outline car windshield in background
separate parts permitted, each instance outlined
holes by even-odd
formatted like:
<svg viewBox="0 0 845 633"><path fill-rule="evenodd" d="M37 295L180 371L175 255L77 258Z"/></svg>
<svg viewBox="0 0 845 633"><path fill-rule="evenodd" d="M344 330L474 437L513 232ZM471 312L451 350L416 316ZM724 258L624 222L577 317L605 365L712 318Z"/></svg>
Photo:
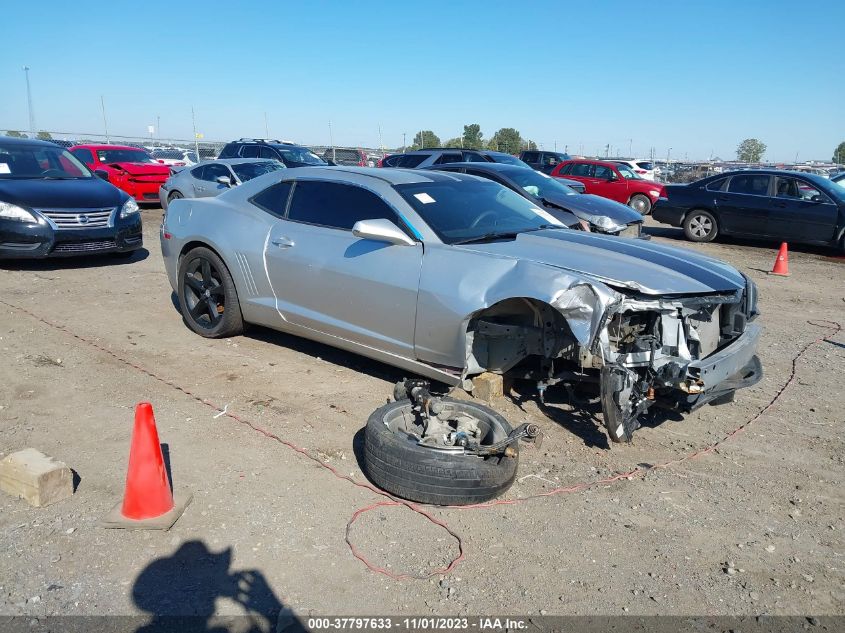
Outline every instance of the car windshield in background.
<svg viewBox="0 0 845 633"><path fill-rule="evenodd" d="M97 155L100 162L111 163L131 162L138 163L148 163L153 161L149 154L141 150L96 150Z"/></svg>
<svg viewBox="0 0 845 633"><path fill-rule="evenodd" d="M309 165L327 165L327 163L310 151L303 148L298 148L276 147L278 151L283 157L286 160L293 162L301 163Z"/></svg>
<svg viewBox="0 0 845 633"><path fill-rule="evenodd" d="M68 179L89 178L93 175L81 162L67 151L58 146L52 147L17 145L4 145L0 143L0 179Z"/></svg>
<svg viewBox="0 0 845 633"><path fill-rule="evenodd" d="M155 150L152 154L153 158L174 159L183 159L184 155L183 153L177 150Z"/></svg>
<svg viewBox="0 0 845 633"><path fill-rule="evenodd" d="M531 231L551 226L565 228L558 220L518 194L496 183L488 181L467 181L456 182L437 182L394 185L394 187L432 229L444 243L450 244L482 238Z"/></svg>
<svg viewBox="0 0 845 633"><path fill-rule="evenodd" d="M262 162L235 164L231 166L240 181L245 182L252 179L284 168L284 166L277 161L264 161Z"/></svg>
<svg viewBox="0 0 845 633"><path fill-rule="evenodd" d="M493 160L494 162L498 163L511 165L530 168L528 164L516 157L509 154L503 153L492 153L489 155Z"/></svg>
<svg viewBox="0 0 845 633"><path fill-rule="evenodd" d="M645 170L649 170L649 171L654 169L653 163L652 163L648 161L641 161L635 163L638 167Z"/></svg>
<svg viewBox="0 0 845 633"><path fill-rule="evenodd" d="M631 168L625 165L621 164L617 165L617 169L624 179L643 179L640 175L635 173Z"/></svg>
<svg viewBox="0 0 845 633"><path fill-rule="evenodd" d="M515 182L524 190L529 194L537 198L549 198L556 194L559 195L568 195L579 196L578 192L556 179L541 173L534 170L518 170L509 170L507 176Z"/></svg>

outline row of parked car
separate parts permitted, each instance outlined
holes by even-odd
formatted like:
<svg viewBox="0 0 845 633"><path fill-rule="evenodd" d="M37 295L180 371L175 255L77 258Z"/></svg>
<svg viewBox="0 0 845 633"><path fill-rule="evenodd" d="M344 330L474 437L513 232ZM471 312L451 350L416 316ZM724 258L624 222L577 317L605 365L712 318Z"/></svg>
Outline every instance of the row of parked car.
<svg viewBox="0 0 845 633"><path fill-rule="evenodd" d="M805 242L843 247L845 189L836 180L804 173L761 170L719 174L687 185L663 185L640 174L651 166L644 161L610 161L576 158L558 152L524 151L519 158L500 151L430 148L386 157L380 161L380 168L423 169L465 174L492 181L524 197L569 228L625 237L648 238L642 231L643 216L651 212L658 221L683 228L685 236L692 241L711 241L721 234ZM218 158L189 164L164 164L141 147L86 144L63 148L55 144L25 139L18 140L2 139L4 160L0 160L0 178L53 181L84 178L90 172L121 190L135 204L160 204L166 209L174 199L216 196L257 177L286 168L330 166L334 163L317 155L306 147L283 141L243 138L226 144ZM141 247L134 234L127 243L116 230L125 224L109 220L106 228L93 221L105 213L107 200L76 201L72 206L59 196L54 204L42 199L29 205L37 210L55 205L54 215L69 209L79 217L73 233L57 233L54 240L0 241L0 256L38 256L79 252L127 252L129 246ZM43 238L66 220L46 219L35 233ZM110 228L114 231L89 233L93 229ZM57 191L56 185L50 183L45 190ZM76 190L87 188L77 182Z"/></svg>

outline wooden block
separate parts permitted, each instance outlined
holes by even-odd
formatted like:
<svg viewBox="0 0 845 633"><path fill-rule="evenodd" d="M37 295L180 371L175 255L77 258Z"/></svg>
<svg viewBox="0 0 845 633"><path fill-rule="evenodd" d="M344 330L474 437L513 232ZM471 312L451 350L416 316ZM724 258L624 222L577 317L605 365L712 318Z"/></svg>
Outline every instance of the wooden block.
<svg viewBox="0 0 845 633"><path fill-rule="evenodd" d="M0 490L23 499L35 507L42 507L62 500L73 495L73 478L71 470L64 464L30 447L12 454L0 461Z"/></svg>
<svg viewBox="0 0 845 633"><path fill-rule="evenodd" d="M485 372L472 379L473 389L472 393L475 398L489 402L496 398L503 397L503 379L501 375Z"/></svg>

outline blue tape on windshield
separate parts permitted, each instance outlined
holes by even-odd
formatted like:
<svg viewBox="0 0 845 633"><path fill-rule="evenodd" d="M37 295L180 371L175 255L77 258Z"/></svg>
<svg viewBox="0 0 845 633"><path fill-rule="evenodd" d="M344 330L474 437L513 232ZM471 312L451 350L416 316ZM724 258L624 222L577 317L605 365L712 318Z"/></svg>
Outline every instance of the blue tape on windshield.
<svg viewBox="0 0 845 633"><path fill-rule="evenodd" d="M423 242L423 237L409 221L401 214L398 214L400 218L406 225L410 230L415 238Z"/></svg>

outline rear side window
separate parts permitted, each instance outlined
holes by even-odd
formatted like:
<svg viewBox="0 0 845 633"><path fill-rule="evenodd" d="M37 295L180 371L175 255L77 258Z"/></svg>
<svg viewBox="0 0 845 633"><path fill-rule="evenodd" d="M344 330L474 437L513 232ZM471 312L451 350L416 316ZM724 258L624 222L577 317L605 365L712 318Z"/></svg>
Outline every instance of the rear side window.
<svg viewBox="0 0 845 633"><path fill-rule="evenodd" d="M729 192L735 193L757 195L763 196L768 195L769 183L770 177L766 175L738 175L732 177L728 189Z"/></svg>
<svg viewBox="0 0 845 633"><path fill-rule="evenodd" d="M91 151L87 149L77 149L70 152L78 159L84 163L94 163L93 155Z"/></svg>
<svg viewBox="0 0 845 633"><path fill-rule="evenodd" d="M466 162L491 162L487 158L480 154L475 152L463 152L463 160Z"/></svg>
<svg viewBox="0 0 845 633"><path fill-rule="evenodd" d="M462 162L462 158L461 154L457 153L444 153L433 163L438 165L451 163L458 162Z"/></svg>
<svg viewBox="0 0 845 633"><path fill-rule="evenodd" d="M317 181L298 181L295 188L287 217L289 220L338 229L351 230L357 221L371 219L387 219L399 226L397 214L382 200L371 192L359 187L336 183Z"/></svg>
<svg viewBox="0 0 845 633"><path fill-rule="evenodd" d="M592 165L588 163L573 163L570 170L565 173L573 176L588 177L592 176Z"/></svg>
<svg viewBox="0 0 845 633"><path fill-rule="evenodd" d="M240 156L246 158L255 158L259 157L259 147L256 145L245 145L241 147Z"/></svg>
<svg viewBox="0 0 845 633"><path fill-rule="evenodd" d="M205 166L200 166L191 170L191 174L194 178L199 179L203 179L203 175L205 168Z"/></svg>
<svg viewBox="0 0 845 633"><path fill-rule="evenodd" d="M728 179L726 178L721 178L711 182L706 185L706 189L712 191L723 191L726 183Z"/></svg>
<svg viewBox="0 0 845 633"><path fill-rule="evenodd" d="M635 163L638 168L642 169L647 170L649 171L654 169L653 163L652 163L648 161L640 161Z"/></svg>
<svg viewBox="0 0 845 633"><path fill-rule="evenodd" d="M271 186L252 197L249 201L271 214L280 218L284 217L292 185L291 181L284 181Z"/></svg>
<svg viewBox="0 0 845 633"><path fill-rule="evenodd" d="M427 154L410 154L408 155L401 155L396 163L392 164L389 166L405 168L415 168L430 156Z"/></svg>

